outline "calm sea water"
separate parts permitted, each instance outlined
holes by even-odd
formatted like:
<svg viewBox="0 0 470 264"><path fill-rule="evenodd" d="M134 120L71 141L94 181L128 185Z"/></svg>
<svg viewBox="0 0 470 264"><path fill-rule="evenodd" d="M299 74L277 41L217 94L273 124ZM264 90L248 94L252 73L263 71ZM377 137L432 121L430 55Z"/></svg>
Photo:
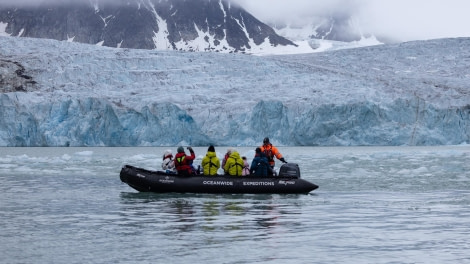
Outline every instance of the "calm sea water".
<svg viewBox="0 0 470 264"><path fill-rule="evenodd" d="M279 147L287 160L300 164L302 177L315 183L321 187L308 195L260 195L160 194L138 193L118 180L121 165L129 164L151 169L158 169L164 148L0 148L0 263L470 263L470 146L449 146L445 147L342 147L335 148L297 147ZM240 148L240 153L251 158L254 153L253 148ZM195 148L199 163L207 148ZM219 156L223 155L225 148L216 148Z"/></svg>

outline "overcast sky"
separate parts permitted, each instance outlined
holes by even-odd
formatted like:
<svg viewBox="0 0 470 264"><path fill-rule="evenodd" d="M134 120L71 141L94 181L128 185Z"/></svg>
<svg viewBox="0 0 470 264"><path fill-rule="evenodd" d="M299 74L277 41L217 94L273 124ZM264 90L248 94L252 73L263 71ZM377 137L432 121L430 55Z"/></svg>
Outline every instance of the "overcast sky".
<svg viewBox="0 0 470 264"><path fill-rule="evenodd" d="M313 16L337 12L344 13L351 13L364 31L371 31L378 34L385 35L401 40L411 40L450 37L470 37L470 0L233 0L239 3L248 11L264 22L276 18L296 18L306 15Z"/></svg>

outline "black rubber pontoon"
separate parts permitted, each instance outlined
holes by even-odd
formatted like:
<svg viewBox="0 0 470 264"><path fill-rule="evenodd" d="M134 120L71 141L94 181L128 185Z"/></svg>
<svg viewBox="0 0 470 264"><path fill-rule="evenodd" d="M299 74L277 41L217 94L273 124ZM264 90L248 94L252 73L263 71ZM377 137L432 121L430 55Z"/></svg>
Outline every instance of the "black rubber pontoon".
<svg viewBox="0 0 470 264"><path fill-rule="evenodd" d="M300 171L297 164L291 163L283 165L279 171L279 176L273 177L265 177L245 176L241 177L231 176L205 176L201 175L183 176L168 173L161 171L152 171L128 165L124 166L120 173L120 179L136 190L142 192L150 192L165 193L169 192L188 193L251 193L249 194L264 193L295 194L308 193L318 188L318 186L300 178Z"/></svg>

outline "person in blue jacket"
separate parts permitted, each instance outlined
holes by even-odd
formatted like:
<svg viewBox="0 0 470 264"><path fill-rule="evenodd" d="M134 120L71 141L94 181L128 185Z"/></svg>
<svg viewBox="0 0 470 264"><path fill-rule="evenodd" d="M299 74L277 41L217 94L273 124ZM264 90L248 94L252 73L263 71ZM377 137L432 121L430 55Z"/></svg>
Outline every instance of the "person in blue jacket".
<svg viewBox="0 0 470 264"><path fill-rule="evenodd" d="M258 147L255 151L256 151L254 159L253 159L251 164L250 171L251 175L263 177L269 176L273 176L272 170L268 160L264 153L260 150L262 149Z"/></svg>

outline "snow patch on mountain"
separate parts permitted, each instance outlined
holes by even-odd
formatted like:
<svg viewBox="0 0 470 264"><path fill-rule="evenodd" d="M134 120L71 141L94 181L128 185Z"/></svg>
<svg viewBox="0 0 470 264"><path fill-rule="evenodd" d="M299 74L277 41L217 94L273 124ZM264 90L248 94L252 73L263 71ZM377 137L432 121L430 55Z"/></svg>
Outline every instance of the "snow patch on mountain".
<svg viewBox="0 0 470 264"><path fill-rule="evenodd" d="M6 23L0 22L0 36L10 36L10 34L6 33L6 28L8 25L8 23Z"/></svg>

